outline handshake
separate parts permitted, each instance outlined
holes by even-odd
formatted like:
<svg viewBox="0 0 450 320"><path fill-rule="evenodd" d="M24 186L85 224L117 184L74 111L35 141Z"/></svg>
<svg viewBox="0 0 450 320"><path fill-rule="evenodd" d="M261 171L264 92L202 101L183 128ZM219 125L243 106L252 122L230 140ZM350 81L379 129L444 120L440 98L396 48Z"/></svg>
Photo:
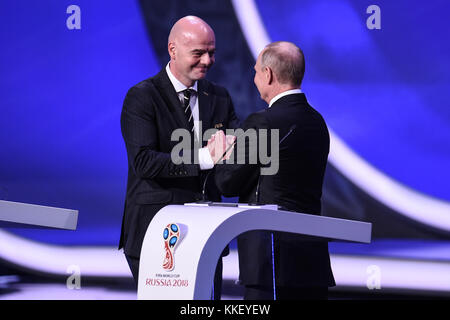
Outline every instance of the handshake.
<svg viewBox="0 0 450 320"><path fill-rule="evenodd" d="M236 137L232 135L225 135L223 131L219 130L213 135L208 140L207 147L214 164L216 164L221 161L229 159L232 152L234 148L235 140L236 142Z"/></svg>

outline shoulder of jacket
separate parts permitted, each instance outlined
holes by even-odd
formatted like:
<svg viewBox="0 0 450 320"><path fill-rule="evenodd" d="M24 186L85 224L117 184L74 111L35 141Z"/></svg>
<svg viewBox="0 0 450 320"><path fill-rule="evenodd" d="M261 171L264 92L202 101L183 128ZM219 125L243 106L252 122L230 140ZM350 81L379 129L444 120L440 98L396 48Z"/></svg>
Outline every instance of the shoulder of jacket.
<svg viewBox="0 0 450 320"><path fill-rule="evenodd" d="M269 123L270 123L268 115L267 109L263 109L256 112L252 113L247 117L245 121L246 127L256 127L265 128L270 127Z"/></svg>
<svg viewBox="0 0 450 320"><path fill-rule="evenodd" d="M155 77L151 77L141 81L133 86L132 88L141 89L145 89L153 87L155 87L154 80Z"/></svg>
<svg viewBox="0 0 450 320"><path fill-rule="evenodd" d="M128 90L127 95L134 95L145 96L150 95L156 90L157 90L152 78L148 78L134 85Z"/></svg>

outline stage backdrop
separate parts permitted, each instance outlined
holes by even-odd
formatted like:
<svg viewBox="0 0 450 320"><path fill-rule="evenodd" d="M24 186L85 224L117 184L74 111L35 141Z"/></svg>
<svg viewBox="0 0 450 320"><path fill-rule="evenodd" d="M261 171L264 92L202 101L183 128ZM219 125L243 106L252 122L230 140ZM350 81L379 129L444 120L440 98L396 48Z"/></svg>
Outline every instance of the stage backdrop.
<svg viewBox="0 0 450 320"><path fill-rule="evenodd" d="M248 39L257 33L245 33L241 16L251 18L250 12L242 13L237 1L168 0L164 1L69 1L46 0L37 2L13 1L0 3L0 89L1 93L0 122L0 199L80 210L78 231L17 229L12 231L28 238L57 244L82 245L116 245L119 239L127 176L126 152L120 131L120 114L125 93L133 85L155 74L168 63L167 38L171 25L182 16L189 14L199 15L216 30L217 52L216 61L207 78L228 88L240 118L244 119L249 113L265 107L253 84L254 53ZM270 41L287 40L297 43L304 51L306 58L306 74L302 89L313 106L322 113L330 128L355 154L382 173L406 188L445 204L450 201L450 54L448 14L450 6L447 0L413 1L376 1L377 9L367 10L374 3L359 0L331 1L312 0L300 1L287 0L267 1L251 1ZM424 225L403 215L371 195L330 163L326 178L323 199L324 214L374 222L374 237L447 238L448 232Z"/></svg>

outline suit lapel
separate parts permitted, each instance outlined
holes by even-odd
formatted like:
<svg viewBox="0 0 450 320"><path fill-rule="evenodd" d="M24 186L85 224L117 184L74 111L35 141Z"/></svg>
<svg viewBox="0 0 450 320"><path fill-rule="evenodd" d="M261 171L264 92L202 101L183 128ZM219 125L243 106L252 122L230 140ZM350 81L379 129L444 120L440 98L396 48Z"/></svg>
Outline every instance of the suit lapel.
<svg viewBox="0 0 450 320"><path fill-rule="evenodd" d="M207 85L205 81L199 80L198 84L199 114L199 119L202 124L202 131L200 136L203 137L204 132L211 127L211 119L214 112L215 105L214 102L214 97ZM207 142L203 142L204 145Z"/></svg>
<svg viewBox="0 0 450 320"><path fill-rule="evenodd" d="M154 83L161 95L166 104L169 111L173 116L179 128L184 128L189 129L188 125L187 120L183 112L183 108L181 107L181 103L175 90L167 75L165 69L162 69L155 77Z"/></svg>

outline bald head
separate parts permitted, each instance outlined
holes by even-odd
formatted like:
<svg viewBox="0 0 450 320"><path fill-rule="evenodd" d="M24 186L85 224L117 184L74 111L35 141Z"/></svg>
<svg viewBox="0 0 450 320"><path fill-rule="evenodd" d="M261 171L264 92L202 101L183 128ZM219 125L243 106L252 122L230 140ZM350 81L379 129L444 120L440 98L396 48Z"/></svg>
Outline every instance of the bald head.
<svg viewBox="0 0 450 320"><path fill-rule="evenodd" d="M271 68L278 82L284 85L290 85L294 87L300 87L303 79L305 68L304 56L302 50L293 43L285 41L278 41L280 42L275 42L268 45L264 48L261 54L261 67L263 68L267 66Z"/></svg>
<svg viewBox="0 0 450 320"><path fill-rule="evenodd" d="M178 20L173 26L171 30L169 35L168 42L175 42L180 41L184 42L195 38L204 36L209 37L214 37L214 33L212 29L205 21L198 17L194 16L187 16Z"/></svg>
<svg viewBox="0 0 450 320"><path fill-rule="evenodd" d="M170 70L176 78L188 87L192 86L196 81L205 77L207 72L214 62L215 44L215 36L211 27L203 20L194 16L186 16L177 21L172 28L168 40L168 50L170 57Z"/></svg>

